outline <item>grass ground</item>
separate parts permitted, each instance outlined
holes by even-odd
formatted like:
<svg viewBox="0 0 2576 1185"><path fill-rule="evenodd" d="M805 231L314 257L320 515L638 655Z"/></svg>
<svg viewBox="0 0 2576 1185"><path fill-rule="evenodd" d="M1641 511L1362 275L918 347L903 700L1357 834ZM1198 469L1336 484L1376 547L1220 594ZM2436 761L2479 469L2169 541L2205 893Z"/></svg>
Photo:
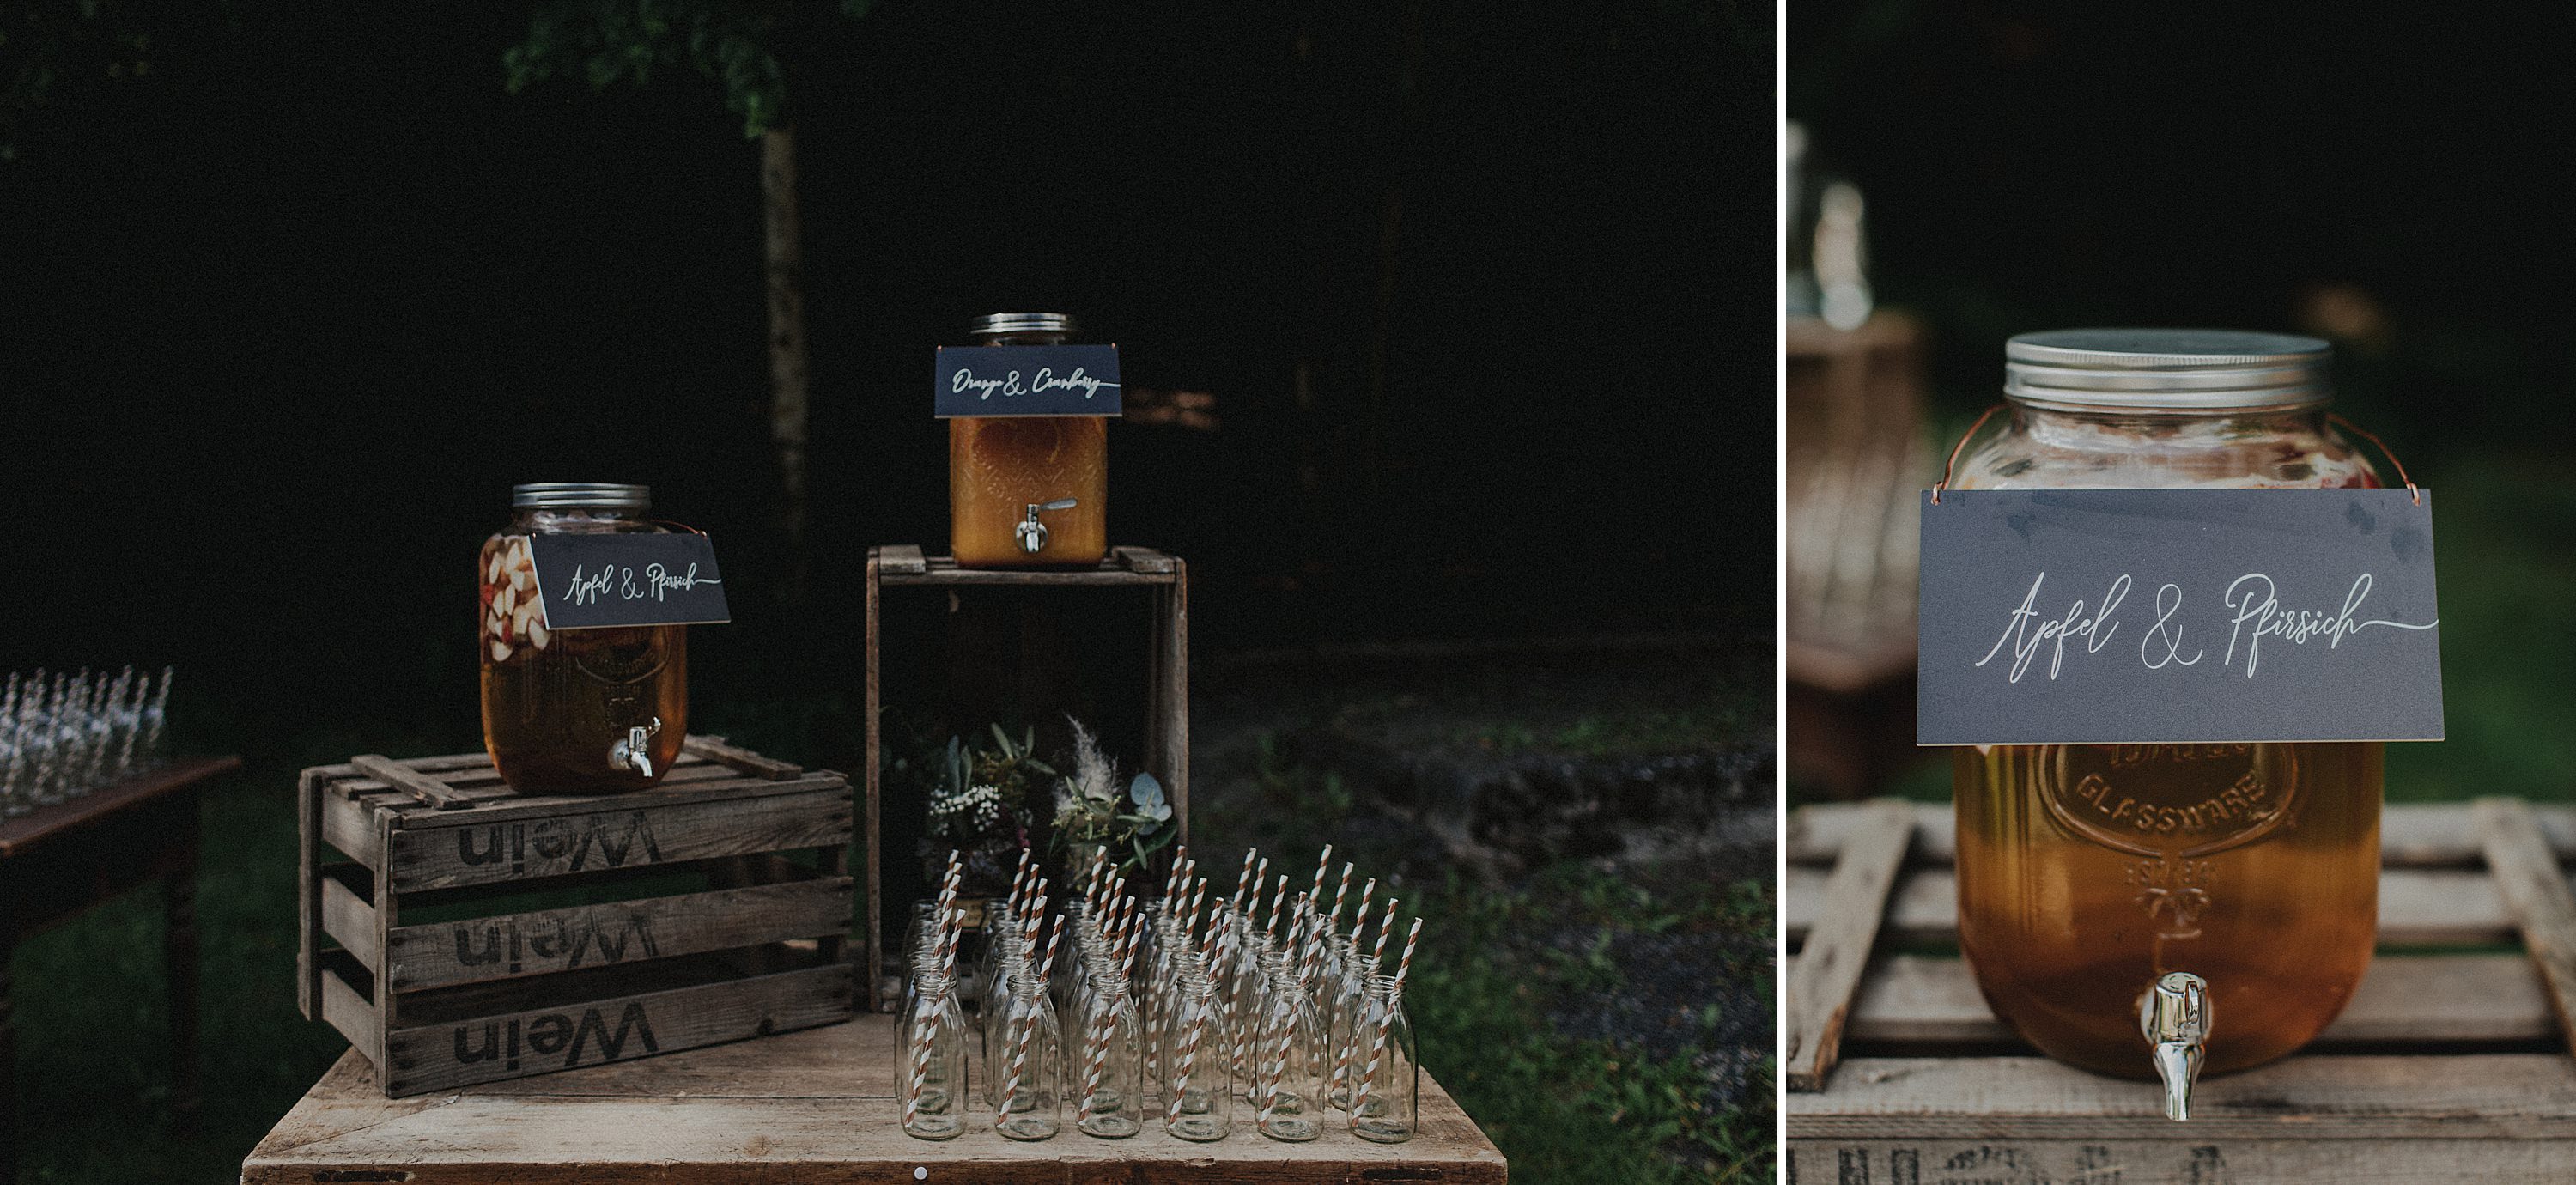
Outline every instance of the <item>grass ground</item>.
<svg viewBox="0 0 2576 1185"><path fill-rule="evenodd" d="M1554 870L1531 888L1498 894L1453 883L1428 899L1444 937L1423 958L1420 985L1411 991L1426 1062L1510 1159L1515 1182L1767 1182L1774 1178L1772 1069L1767 1060L1753 1067L1736 1101L1714 1102L1704 1061L1721 1055L1730 1007L1759 1009L1766 1034L1773 1003L1769 951L1773 896L1762 882L1745 881L1695 892L1642 888L1618 877L1578 866ZM1615 955L1630 938L1692 933L1750 937L1760 949L1728 970L1751 990L1678 1010L1664 1039L1650 1043L1597 1035L1601 1026L1585 1024L1655 969ZM1531 943L1527 936L1571 929L1593 936L1573 949Z"/></svg>
<svg viewBox="0 0 2576 1185"><path fill-rule="evenodd" d="M1512 1161L1514 1182L1753 1182L1773 1179L1771 1066L1743 1050L1770 1048L1772 896L1767 877L1686 871L1658 877L1570 862L1536 871L1507 889L1421 876L1407 890L1410 905L1430 917L1409 1001L1428 1065ZM301 1019L293 1005L295 846L293 770L356 751L439 752L437 740L388 734L312 736L211 787L204 806L200 906L204 1109L195 1130L178 1130L168 1110L167 1033L158 892L131 893L23 944L14 964L22 1179L31 1182L230 1182L243 1156L345 1047L333 1031ZM767 752L804 759L807 738L851 726L847 703L763 707L710 725ZM1494 723L1504 743L1616 748L1652 742L1677 726L1645 709L1570 722ZM1326 771L1289 767L1268 774L1308 822L1350 810L1358 792ZM1725 717L1733 705L1693 703L1671 711ZM1768 731L1759 719L1735 723L1752 733Z"/></svg>

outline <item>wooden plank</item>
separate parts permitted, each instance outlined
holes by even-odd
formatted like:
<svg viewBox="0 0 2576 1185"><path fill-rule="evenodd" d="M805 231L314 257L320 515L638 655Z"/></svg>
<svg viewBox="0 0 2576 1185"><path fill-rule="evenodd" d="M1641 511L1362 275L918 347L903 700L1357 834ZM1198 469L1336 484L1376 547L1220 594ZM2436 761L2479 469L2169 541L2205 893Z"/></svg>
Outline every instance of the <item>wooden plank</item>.
<svg viewBox="0 0 2576 1185"><path fill-rule="evenodd" d="M2175 1134L2160 1140L1794 1140L1787 1151L1789 1180L1824 1185L1934 1185L1941 1182L2058 1183L2081 1185L2422 1185L2426 1182L2480 1182L2488 1185L2563 1184L2576 1160L2576 1147L2559 1140L2409 1139L2322 1140L2270 1137L2257 1141L2214 1142L2178 1128Z"/></svg>
<svg viewBox="0 0 2576 1185"><path fill-rule="evenodd" d="M57 837L72 837L82 829L109 816L239 768L241 760L237 755L179 760L113 785L100 787L53 805L36 807L26 815L0 821L0 859L22 857Z"/></svg>
<svg viewBox="0 0 2576 1185"><path fill-rule="evenodd" d="M2151 1084L2098 1076L2039 1057L1959 1058L1851 1058L1844 1063L1829 1094L1788 1094L1784 1103L1786 1133L1791 1140L1882 1139L1970 1140L1989 1139L2139 1140L2196 1139L2567 1139L2576 1135L2576 1061L2561 1054L2296 1056L2240 1073L2204 1078L2195 1089L2188 1126L2165 1119L2160 1091Z"/></svg>
<svg viewBox="0 0 2576 1185"><path fill-rule="evenodd" d="M1160 763L1166 771L1164 782L1170 789L1178 841L1186 844L1189 836L1189 773L1188 590L1185 565L1176 557L1170 557L1171 587L1157 599L1164 615L1158 632L1160 661L1151 677L1159 682L1159 695L1148 695L1159 716Z"/></svg>
<svg viewBox="0 0 2576 1185"><path fill-rule="evenodd" d="M317 791L322 838L327 845L354 860L372 867L381 864L383 850L376 845L381 835L372 817L374 812L362 804L344 799L330 793L331 785L325 781Z"/></svg>
<svg viewBox="0 0 2576 1185"><path fill-rule="evenodd" d="M497 773L492 771L488 753L474 753L400 759L400 763L416 770L445 774L472 771L477 768L497 779ZM355 767L346 763L312 767L315 772L326 781L344 781L359 776Z"/></svg>
<svg viewBox="0 0 2576 1185"><path fill-rule="evenodd" d="M362 965L371 970L378 966L383 948L377 945L378 930L374 908L370 900L361 897L359 886L369 886L363 890L373 896L366 871L360 865L341 863L321 869L321 906L322 932L334 940Z"/></svg>
<svg viewBox="0 0 2576 1185"><path fill-rule="evenodd" d="M1149 574L1163 574L1177 571L1178 559L1168 554L1152 548L1128 546L1112 547L1112 556L1115 562L1130 571Z"/></svg>
<svg viewBox="0 0 2576 1185"><path fill-rule="evenodd" d="M595 966L847 933L851 882L847 877L820 877L783 883L400 927L387 935L392 959L392 988L398 992L553 973Z"/></svg>
<svg viewBox="0 0 2576 1185"><path fill-rule="evenodd" d="M851 1009L851 969L845 965L830 965L733 981L600 1000L559 1010L538 1010L393 1031L386 1036L388 1094L397 1097L480 1082L635 1058L845 1020Z"/></svg>
<svg viewBox="0 0 2576 1185"><path fill-rule="evenodd" d="M499 822L469 821L393 830L387 840L392 888L401 891L520 881L602 868L615 868L848 843L853 811L845 783L836 777L761 785L809 787L802 792L726 799L665 801L648 792L599 800L599 809L587 813L528 819L513 813Z"/></svg>
<svg viewBox="0 0 2576 1185"><path fill-rule="evenodd" d="M2466 804L2392 804L2383 809L2381 843L2384 868L2482 868L2486 859ZM1787 858L1792 865L1829 866L1847 834L1857 825L1864 808L1858 804L1814 804L1792 811L1787 829ZM1955 814L1948 803L1917 803L1916 830L1910 863L1947 866L1955 861ZM2555 859L2562 865L2576 864L2576 805L2530 805L2529 810Z"/></svg>
<svg viewBox="0 0 2576 1185"><path fill-rule="evenodd" d="M979 569L934 567L921 574L902 574L887 570L881 573L881 583L887 587L1044 586L1137 587L1170 584L1175 579L1171 575L1134 572L1114 569Z"/></svg>
<svg viewBox="0 0 2576 1185"><path fill-rule="evenodd" d="M881 631L882 594L880 550L872 549L864 572L864 718L863 831L865 943L862 964L866 978L861 998L868 1007L875 1007L883 973L883 885L881 807L883 768L882 744Z"/></svg>
<svg viewBox="0 0 2576 1185"><path fill-rule="evenodd" d="M410 769L432 771L452 791L476 804L577 802L599 796L561 795L524 795L504 781L485 756L463 755L454 757L410 759L396 763ZM374 806L400 810L421 809L423 805L401 788L368 776L350 766L321 767L332 795ZM741 772L684 750L664 777L643 793L661 792L674 786L742 778Z"/></svg>
<svg viewBox="0 0 2576 1185"><path fill-rule="evenodd" d="M2328 1045L2391 1051L2391 1047L2523 1043L2552 1039L2560 1033L2536 967L2521 955L2382 955L2375 957L2348 1007L2318 1039ZM1964 961L1953 958L1897 955L1878 958L1866 974L1844 1036L1851 1043L1901 1044L1928 1054L1927 1046L1954 1045L1984 1049L2020 1042L1991 1012Z"/></svg>
<svg viewBox="0 0 2576 1185"><path fill-rule="evenodd" d="M918 545L886 545L870 549L870 556L882 572L909 574L917 574L927 570L923 549Z"/></svg>
<svg viewBox="0 0 2576 1185"><path fill-rule="evenodd" d="M390 963L380 958L371 967L371 988L368 998L375 1006L379 1041L369 1048L370 1056L379 1065L384 1064L385 1052L381 1037L403 1022L398 1000L390 989ZM379 873L372 878L372 907L366 919L371 924L373 949L386 949L385 937L399 922L400 911L391 877ZM391 857L394 850L391 838L398 820L391 812L375 812L373 820L377 834L377 849Z"/></svg>
<svg viewBox="0 0 2576 1185"><path fill-rule="evenodd" d="M349 764L362 774L402 790L417 801L439 810L461 809L470 805L473 800L430 773L407 768L381 755L370 754L352 758Z"/></svg>
<svg viewBox="0 0 2576 1185"><path fill-rule="evenodd" d="M727 743L725 737L692 734L684 739L683 751L722 764L747 775L774 781L794 779L805 771L793 763L767 757Z"/></svg>
<svg viewBox="0 0 2576 1185"><path fill-rule="evenodd" d="M298 914L297 999L299 1013L308 1021L321 1019L320 931L322 919L318 873L323 825L319 772L307 768L298 777Z"/></svg>
<svg viewBox="0 0 2576 1185"><path fill-rule="evenodd" d="M1853 995L1873 949L1890 890L1906 851L1913 822L1912 808L1900 801L1886 800L1873 805L1874 820L1857 831L1845 845L1823 893L1820 918L1812 936L1791 967L1784 1011L1789 1090L1820 1091L1832 1073Z"/></svg>
<svg viewBox="0 0 2576 1185"><path fill-rule="evenodd" d="M319 990L320 1018L337 1030L353 1044L352 1056L372 1058L374 1051L380 1048L382 1030L375 1009L343 975L330 969L326 961L316 961L324 969Z"/></svg>
<svg viewBox="0 0 2576 1185"><path fill-rule="evenodd" d="M2382 872L2379 895L2379 942L2389 945L2482 945L2514 942L2517 937L2492 878L2482 872L2435 869L2390 869ZM1881 942L1912 944L1956 942L1956 878L1948 868L1909 869L1899 875L1880 934ZM1781 921L1792 944L1805 940L1818 918L1827 876L1820 870L1793 865L1787 872Z"/></svg>
<svg viewBox="0 0 2576 1185"><path fill-rule="evenodd" d="M1394 1182L1503 1185L1509 1166L1430 1073L1421 1079L1421 1135L1404 1145L1372 1145L1335 1129L1303 1145L1267 1140L1243 1120L1229 1139L1208 1145L1173 1140L1155 1127L1127 1140L1105 1141L1070 1135L1027 1145L1001 1139L989 1129L989 1112L974 1112L968 1131L950 1142L925 1142L904 1137L896 1124L891 1057L894 1018L864 1014L852 1022L746 1042L483 1085L406 1100L386 1100L363 1060L344 1056L244 1161L245 1185L309 1185L318 1180L398 1180L420 1185L559 1182L733 1185L879 1181L995 1185L1040 1181L1085 1185L1353 1185Z"/></svg>
<svg viewBox="0 0 2576 1185"><path fill-rule="evenodd" d="M586 796L511 796L480 803L467 812L426 811L407 803L389 806L389 812L402 816L402 827L414 830L443 827L480 826L504 821L551 818L627 804L659 807L685 803L724 802L846 788L846 780L836 773L815 770L787 782L748 778L726 769L722 775L686 781L667 780L651 788L622 794Z"/></svg>
<svg viewBox="0 0 2576 1185"><path fill-rule="evenodd" d="M2491 872L2528 953L2543 974L2560 1025L2576 1053L2576 896L2544 840L2528 805L2517 799L2490 797L2476 800L2470 808Z"/></svg>

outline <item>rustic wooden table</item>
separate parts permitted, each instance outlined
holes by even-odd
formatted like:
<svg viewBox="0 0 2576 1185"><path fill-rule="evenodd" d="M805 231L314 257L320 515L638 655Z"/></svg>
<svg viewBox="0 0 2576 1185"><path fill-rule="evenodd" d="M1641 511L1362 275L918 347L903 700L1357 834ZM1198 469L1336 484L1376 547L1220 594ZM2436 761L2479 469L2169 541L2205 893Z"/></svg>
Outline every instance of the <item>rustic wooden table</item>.
<svg viewBox="0 0 2576 1185"><path fill-rule="evenodd" d="M165 897L165 943L172 1033L172 1107L183 1123L193 1117L198 1101L197 1047L197 941L194 924L194 899L198 852L198 788L206 780L239 767L239 758L230 756L183 761L0 823L0 1185L16 1181L14 1054L9 965L17 941L147 881L161 878Z"/></svg>
<svg viewBox="0 0 2576 1185"><path fill-rule="evenodd" d="M383 1098L367 1060L347 1053L245 1159L243 1184L400 1180L415 1185L581 1181L585 1183L954 1182L1285 1183L1446 1182L1498 1185L1506 1179L1506 1160L1427 1074L1423 1080L1421 1135L1405 1145L1375 1145L1336 1131L1305 1145L1262 1139L1243 1121L1229 1140L1203 1146L1149 1132L1120 1142L1069 1134L1035 1144L1006 1141L981 1125L946 1143L909 1139L896 1126L892 1065L893 1017L864 1013L850 1023L740 1043L398 1100Z"/></svg>

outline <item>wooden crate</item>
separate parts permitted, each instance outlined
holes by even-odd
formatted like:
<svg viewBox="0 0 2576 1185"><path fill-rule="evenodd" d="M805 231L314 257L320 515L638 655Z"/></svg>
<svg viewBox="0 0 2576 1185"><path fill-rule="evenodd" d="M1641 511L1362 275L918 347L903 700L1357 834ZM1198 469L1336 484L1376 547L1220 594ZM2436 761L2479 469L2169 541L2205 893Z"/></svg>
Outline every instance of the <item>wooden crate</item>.
<svg viewBox="0 0 2576 1185"><path fill-rule="evenodd" d="M1181 841L1188 837L1188 647L1186 566L1180 558L1148 548L1117 547L1096 567L1084 569L961 569L950 556L926 556L917 544L871 547L866 564L864 844L866 907L865 971L874 1007L891 1008L900 995L886 979L887 940L880 903L884 883L881 816L883 758L881 661L883 600L886 590L913 588L951 591L973 587L1032 588L1131 588L1148 594L1146 608L1151 617L1146 694L1145 769L1165 786Z"/></svg>
<svg viewBox="0 0 2576 1185"><path fill-rule="evenodd" d="M947 1142L916 1141L899 1129L894 1086L894 1017L869 1013L845 1024L763 1041L476 1087L430 1098L388 1099L375 1087L373 1067L354 1053L343 1056L244 1160L243 1185L310 1185L315 1182L404 1182L415 1185L581 1182L585 1185L786 1185L926 1181L934 1185L1113 1185L1433 1185L1504 1185L1506 1160L1429 1074L1421 1078L1420 1134L1405 1144L1371 1144L1333 1126L1310 1143L1282 1143L1259 1136L1242 1105L1231 1137L1211 1144L1175 1140L1155 1126L1126 1140L1098 1140L1067 1130L1049 1141L1016 1143L992 1132L990 1111L971 1111L967 1131Z"/></svg>
<svg viewBox="0 0 2576 1185"><path fill-rule="evenodd" d="M854 983L843 953L853 902L846 857L853 830L851 793L842 774L802 769L694 735L667 776L651 790L611 796L521 796L507 787L483 753L395 762L375 755L304 771L299 786L301 865L298 1000L305 1017L332 1023L374 1067L389 1098L672 1051L846 1020L853 1013ZM811 866L788 857L810 849Z"/></svg>
<svg viewBox="0 0 2576 1185"><path fill-rule="evenodd" d="M2200 1082L2187 1123L2165 1120L2154 1084L2100 1077L2037 1056L1989 1012L1960 959L1879 949L1957 941L1952 809L1892 802L1802 808L1791 817L1784 922L1795 955L1786 998L1789 1168L1791 1181L1912 1185L1955 1180L2141 1185L2153 1182L2576 1181L2576 1059L2569 1058L2569 1017L2576 1014L2576 904L2564 866L2576 860L2576 810L2492 798L2470 805L2390 806L2384 815L2379 954L2343 1015L2306 1051L2270 1065Z"/></svg>

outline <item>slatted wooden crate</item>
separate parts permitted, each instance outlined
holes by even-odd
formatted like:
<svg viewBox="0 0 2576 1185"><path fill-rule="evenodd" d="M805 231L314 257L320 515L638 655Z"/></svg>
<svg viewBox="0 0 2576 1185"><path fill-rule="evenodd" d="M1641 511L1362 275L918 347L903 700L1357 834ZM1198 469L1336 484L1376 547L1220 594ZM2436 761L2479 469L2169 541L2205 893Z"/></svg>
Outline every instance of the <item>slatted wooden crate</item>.
<svg viewBox="0 0 2576 1185"><path fill-rule="evenodd" d="M2346 1011L2307 1051L2268 1066L2201 1081L2187 1123L2165 1120L2154 1084L2099 1077L2038 1056L1990 1013L1958 958L1885 949L1956 942L1951 808L1890 802L1802 808L1791 817L1785 926L1795 954L1787 994L1789 1178L1793 1181L1911 1185L1957 1180L2137 1185L2158 1182L2576 1181L2576 1060L2568 1055L2576 992L2576 902L2565 868L2576 861L2576 810L2493 798L2470 805L2390 806L2384 815L2379 953Z"/></svg>
<svg viewBox="0 0 2576 1185"><path fill-rule="evenodd" d="M332 1023L375 1067L388 1097L633 1058L846 1020L854 1012L852 971L842 956L853 907L846 852L853 834L853 800L842 774L805 770L695 735L662 783L639 793L593 797L517 795L482 753L395 762L375 755L304 771L299 787L301 834L299 1004L306 1017Z"/></svg>
<svg viewBox="0 0 2576 1185"><path fill-rule="evenodd" d="M864 967L875 1007L891 1010L900 999L900 981L886 974L889 956L899 962L903 952L887 950L882 892L885 881L881 818L883 755L883 611L886 591L904 589L954 590L969 588L1062 588L1129 589L1144 593L1149 619L1146 661L1143 770L1154 775L1165 788L1181 842L1189 835L1188 591L1186 565L1179 557L1147 547L1117 546L1096 567L1076 569L963 569L949 556L926 555L918 544L871 547L865 567L865 667L864 884L867 899ZM969 926L981 925L981 902L969 902Z"/></svg>

